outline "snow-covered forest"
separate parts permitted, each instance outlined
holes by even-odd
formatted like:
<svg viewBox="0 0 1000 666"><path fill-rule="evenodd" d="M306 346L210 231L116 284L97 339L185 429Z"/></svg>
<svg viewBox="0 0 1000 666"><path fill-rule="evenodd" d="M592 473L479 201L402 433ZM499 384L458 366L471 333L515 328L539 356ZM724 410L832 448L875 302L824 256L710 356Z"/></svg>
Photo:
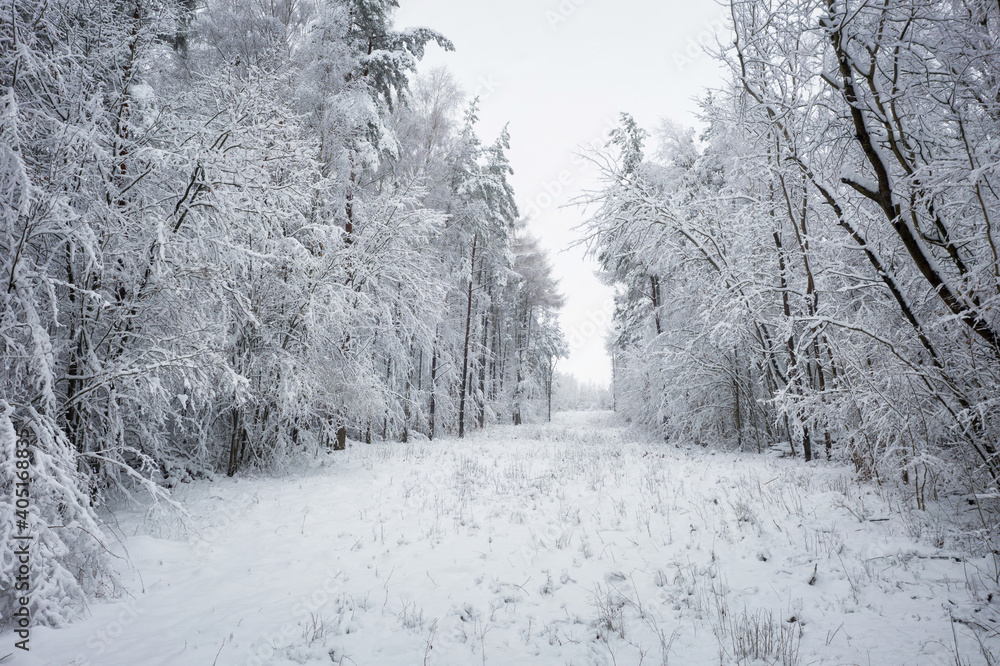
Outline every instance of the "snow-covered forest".
<svg viewBox="0 0 1000 666"><path fill-rule="evenodd" d="M1000 489L1000 227L1000 44L1000 15L996 3L893 0L882 2L732 0L730 7L731 43L719 51L728 71L728 84L703 96L700 134L668 121L648 133L626 114L613 136L611 154L596 155L607 186L589 199L596 207L587 224L588 241L617 292L612 350L620 412L669 439L761 451L781 441L791 455L849 461L864 479L903 479L919 504L955 487L992 496ZM984 548L996 549L996 525L984 532Z"/></svg>
<svg viewBox="0 0 1000 666"><path fill-rule="evenodd" d="M481 136L481 104L447 69L419 66L429 53L455 49L446 33L395 25L398 0L12 0L0 9L0 633L0 660L26 658L28 635L37 664L550 664L999 664L1000 644L1000 3L989 0L728 0L724 28L708 51L724 72L723 84L701 94L697 130L669 119L647 128L625 111L604 146L585 155L601 183L578 197L579 237L615 296L607 348L614 379L607 387L556 370L573 350L559 323L567 292L512 187L511 133Z"/></svg>
<svg viewBox="0 0 1000 666"><path fill-rule="evenodd" d="M76 617L86 597L107 587L97 510L120 500L169 499L166 489L194 477L281 466L283 458L323 447L343 449L347 437L361 441L433 438L541 413L562 339L555 316L560 301L545 254L521 227L510 183L506 134L484 141L476 135L476 100L465 99L446 71L413 76L427 46L452 47L445 37L431 30L394 31L391 0L248 2L232 0L108 2L19 0L6 7L0 29L2 104L0 131L0 356L0 475L4 515L0 616L8 618L15 608L12 541L17 442L31 450L30 531L36 540L33 620L54 625Z"/></svg>

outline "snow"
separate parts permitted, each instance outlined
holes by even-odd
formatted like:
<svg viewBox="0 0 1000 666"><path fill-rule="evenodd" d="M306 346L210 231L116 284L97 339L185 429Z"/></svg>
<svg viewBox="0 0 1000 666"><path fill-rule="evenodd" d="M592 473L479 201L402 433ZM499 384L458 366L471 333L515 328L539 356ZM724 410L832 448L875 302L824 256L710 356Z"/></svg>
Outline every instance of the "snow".
<svg viewBox="0 0 1000 666"><path fill-rule="evenodd" d="M971 626L991 628L986 645L997 653L998 601L987 602L989 563L949 549L950 535L934 514L909 511L891 491L855 483L849 470L834 465L652 443L617 427L606 413L558 413L554 424L496 427L463 440L351 446L280 478L249 477L185 484L176 491L196 530L180 535L178 525L137 512L120 512L119 566L129 592L116 601L92 603L90 618L60 629L34 628L31 652L4 663L98 665L411 664L956 664L956 654L976 665L982 657ZM14 644L6 632L0 645Z"/></svg>

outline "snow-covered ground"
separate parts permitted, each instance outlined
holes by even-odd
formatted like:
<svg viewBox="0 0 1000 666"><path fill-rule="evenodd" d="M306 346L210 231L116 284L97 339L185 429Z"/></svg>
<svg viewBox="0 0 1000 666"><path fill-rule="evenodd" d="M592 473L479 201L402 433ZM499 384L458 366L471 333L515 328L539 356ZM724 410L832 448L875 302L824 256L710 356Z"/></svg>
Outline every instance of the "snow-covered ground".
<svg viewBox="0 0 1000 666"><path fill-rule="evenodd" d="M687 449L640 440L611 425L607 414L565 413L549 426L498 427L468 439L402 444L355 445L346 452L332 453L302 473L278 478L242 478L190 484L178 491L197 531L181 537L163 523L153 537L141 512L118 515L130 564L119 561L130 594L114 602L92 604L90 618L60 630L34 629L30 654L2 664L182 665L289 664L399 665L430 664L651 664L857 664L862 666L987 663L980 645L1000 656L1000 604L988 560L961 553L940 513L909 512L890 492L852 483L849 470L823 464Z"/></svg>

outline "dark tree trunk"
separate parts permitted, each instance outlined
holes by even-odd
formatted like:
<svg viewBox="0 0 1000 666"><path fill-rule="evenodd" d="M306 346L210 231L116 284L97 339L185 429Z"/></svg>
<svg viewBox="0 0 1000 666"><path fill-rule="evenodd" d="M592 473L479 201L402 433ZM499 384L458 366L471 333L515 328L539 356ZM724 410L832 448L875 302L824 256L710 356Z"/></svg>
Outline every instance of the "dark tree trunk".
<svg viewBox="0 0 1000 666"><path fill-rule="evenodd" d="M227 467L227 476L232 477L238 470L241 461L245 438L245 433L242 424L242 420L237 409L233 408L231 412L232 429L231 434L228 466Z"/></svg>
<svg viewBox="0 0 1000 666"><path fill-rule="evenodd" d="M738 446L741 451L744 449L743 434L742 405L741 404L741 390L739 378L739 371L740 367L738 349L734 347L734 370L733 379L735 424L737 435Z"/></svg>
<svg viewBox="0 0 1000 666"><path fill-rule="evenodd" d="M554 367L554 359L550 357L548 365L548 374L546 380L547 404L547 421L551 423L552 417L552 396Z"/></svg>
<svg viewBox="0 0 1000 666"><path fill-rule="evenodd" d="M474 266L476 257L478 236L475 236L472 248L467 300L467 310L466 315L462 372L460 392L459 419L459 438L464 438L465 432L465 412L468 381L468 367L472 311Z"/></svg>
<svg viewBox="0 0 1000 666"><path fill-rule="evenodd" d="M773 235L778 255L783 311L787 320L791 323L791 311L788 293L787 270L780 233L776 230ZM794 341L791 332L786 341L790 365L788 375L789 380L796 388L800 381L798 364ZM802 440L803 456L807 462L812 460L812 448L808 429L804 423L802 429L803 435ZM791 430L789 436L791 442Z"/></svg>
<svg viewBox="0 0 1000 666"><path fill-rule="evenodd" d="M658 336L662 333L662 328L659 309L661 304L660 297L660 287L659 278L655 276L650 276L651 294L656 332Z"/></svg>
<svg viewBox="0 0 1000 666"><path fill-rule="evenodd" d="M428 437L430 440L434 440L435 432L436 404L436 384L438 359L437 340L435 340L434 347L432 351L432 357L430 373L430 387Z"/></svg>
<svg viewBox="0 0 1000 666"><path fill-rule="evenodd" d="M612 378L611 382L612 396L612 404L613 412L617 412L617 381L618 377L617 356L613 348L611 355L612 365Z"/></svg>
<svg viewBox="0 0 1000 666"><path fill-rule="evenodd" d="M904 221L902 208L895 200L890 171L870 132L863 111L863 106L856 84L866 78L861 72L856 72L847 51L843 26L829 31L829 38L838 62L840 77L838 88L848 105L855 132L854 137L877 178L877 189L873 190L846 177L842 178L843 182L879 206L917 268L933 290L957 318L988 343L993 353L1000 358L1000 336L982 316L979 300L975 292L969 295L970 303L959 293L955 292L937 266L938 262L924 249L914 230L920 231L914 219L913 230ZM930 208L929 213L948 248L953 263L963 276L967 269L959 256L944 222L934 210ZM827 0L827 5L832 21L837 11L834 0ZM877 99L881 93L870 81L871 92ZM918 180L915 185L921 187Z"/></svg>
<svg viewBox="0 0 1000 666"><path fill-rule="evenodd" d="M480 429L485 428L486 382L486 375L489 351L488 347L489 343L489 309L485 309L482 320L483 333L479 367L478 400L477 404L478 414L478 425Z"/></svg>

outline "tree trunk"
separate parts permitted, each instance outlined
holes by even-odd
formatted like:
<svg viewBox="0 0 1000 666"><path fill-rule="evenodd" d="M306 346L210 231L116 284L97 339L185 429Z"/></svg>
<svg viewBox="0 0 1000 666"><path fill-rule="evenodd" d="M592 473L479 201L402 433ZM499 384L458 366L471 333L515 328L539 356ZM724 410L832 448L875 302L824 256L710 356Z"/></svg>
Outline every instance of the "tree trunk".
<svg viewBox="0 0 1000 666"><path fill-rule="evenodd" d="M478 234L473 241L468 287L463 357L463 364L461 381L459 415L459 438L464 438L465 432L465 413L468 373L468 367L471 325L473 290L473 279L478 239Z"/></svg>
<svg viewBox="0 0 1000 666"><path fill-rule="evenodd" d="M856 80L865 78L862 73L856 72L845 43L846 36L842 26L829 32L829 38L838 61L840 77L838 88L849 108L854 130L854 137L875 174L877 181L877 191L846 177L842 178L842 182L878 205L902 242L913 263L937 295L957 318L988 343L993 354L1000 359L1000 335L981 314L979 299L975 293L969 295L971 304L958 292L954 290L944 274L938 270L938 263L918 238L919 228L909 226L904 217L902 208L896 201L892 186L892 175L870 132L863 110L865 105L856 86ZM948 234L944 233L943 238L952 249L951 258L961 274L966 270ZM831 22L837 21L838 9L833 0L826 0ZM936 229L947 232L945 225L935 211L928 211L934 218ZM872 95L880 96L877 88L872 87Z"/></svg>
<svg viewBox="0 0 1000 666"><path fill-rule="evenodd" d="M433 441L435 434L436 402L436 385L438 361L437 339L435 337L432 353L432 358L430 372L430 385L428 438Z"/></svg>
<svg viewBox="0 0 1000 666"><path fill-rule="evenodd" d="M662 328L659 309L661 304L660 299L660 287L659 278L655 276L650 276L651 294L656 332L658 336L662 334Z"/></svg>
<svg viewBox="0 0 1000 666"><path fill-rule="evenodd" d="M778 231L774 231L773 236L778 254L783 310L786 319L791 322L791 312L788 294L787 269L780 235ZM793 337L791 332L786 341L790 365L788 373L788 378L798 393L800 379L797 356ZM812 448L808 429L803 423L802 430L802 445L804 458L807 462L812 460ZM789 429L789 437L791 442L791 433Z"/></svg>
<svg viewBox="0 0 1000 666"><path fill-rule="evenodd" d="M739 378L739 358L738 349L734 348L733 380L735 425L736 429L738 446L741 451L744 451L743 432L741 395L741 390Z"/></svg>
<svg viewBox="0 0 1000 666"><path fill-rule="evenodd" d="M485 427L486 382L486 375L489 350L488 351L489 339L489 308L483 310L482 325L483 330L479 369L478 402L477 401L478 417L478 425L480 429Z"/></svg>
<svg viewBox="0 0 1000 666"><path fill-rule="evenodd" d="M550 357L548 365L548 374L546 380L547 404L547 421L552 422L552 393L554 369L554 357Z"/></svg>
<svg viewBox="0 0 1000 666"><path fill-rule="evenodd" d="M617 413L617 386L618 372L617 355L612 348L611 358L612 362L612 378L611 382L612 396L612 411Z"/></svg>
<svg viewBox="0 0 1000 666"><path fill-rule="evenodd" d="M242 458L242 452L244 447L245 433L239 412L235 407L231 411L231 418L232 426L229 451L229 459L227 467L227 476L232 477L237 471Z"/></svg>

